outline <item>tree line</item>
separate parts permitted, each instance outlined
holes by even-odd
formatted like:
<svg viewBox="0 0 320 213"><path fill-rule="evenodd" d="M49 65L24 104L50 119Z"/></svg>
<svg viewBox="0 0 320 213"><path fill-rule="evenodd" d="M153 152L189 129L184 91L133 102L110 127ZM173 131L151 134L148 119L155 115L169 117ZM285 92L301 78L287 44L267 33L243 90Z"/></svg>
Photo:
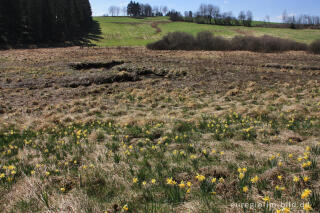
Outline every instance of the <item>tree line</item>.
<svg viewBox="0 0 320 213"><path fill-rule="evenodd" d="M197 12L187 11L184 13L184 17L181 13L174 10L169 10L168 6L153 6L153 7L149 4L143 4L134 1L130 1L128 5L122 8L115 6L109 6L109 14L112 16L118 16L122 11L122 15L126 16L137 17L142 17L165 16L169 16L172 21L180 21L195 22L201 24L229 25L237 25L250 26L252 25L253 15L251 11L241 11L238 17L233 16L232 12L221 12L219 7L215 6L211 4L201 4Z"/></svg>
<svg viewBox="0 0 320 213"><path fill-rule="evenodd" d="M108 10L110 16L119 16L121 13L123 16L140 17L146 17L163 16L167 15L167 14L169 10L167 6L152 6L149 4L143 4L138 2L132 1L130 1L128 5L125 7L121 8L117 6L110 6Z"/></svg>
<svg viewBox="0 0 320 213"><path fill-rule="evenodd" d="M0 44L12 44L10 45L25 44L54 43L75 40L85 33L86 33L91 26L92 22L92 12L89 0L10 0L0 0Z"/></svg>
<svg viewBox="0 0 320 213"><path fill-rule="evenodd" d="M253 19L253 14L250 10L248 11L240 11L239 16L234 16L232 12L222 12L219 7L211 4L201 4L196 12L192 11L186 11L182 14L174 9L170 10L167 6L152 6L149 4L143 4L134 1L130 1L128 5L122 8L114 6L109 7L109 14L112 16L119 16L121 13L123 16L140 17L165 16L169 16L171 21L178 21L193 22L201 24L229 25L243 26L252 27ZM264 23L260 23L259 26L264 27L296 28L315 27L320 27L320 17L307 15L293 16L288 15L285 10L283 17L283 23L270 23L270 17L268 14L266 17Z"/></svg>
<svg viewBox="0 0 320 213"><path fill-rule="evenodd" d="M288 15L287 11L286 10L283 12L282 19L283 23L290 25L291 28L300 28L304 26L320 26L320 16L302 15L296 16L298 15Z"/></svg>
<svg viewBox="0 0 320 213"><path fill-rule="evenodd" d="M238 17L233 16L232 12L221 12L219 7L211 4L201 4L199 8L195 13L191 11L188 11L184 12L184 16L179 12L173 10L169 12L170 19L173 21L178 21L195 22L199 24L204 24L227 25L235 25L239 26L241 25L250 27L251 26L252 26L253 17L253 13L250 11L241 11L238 16Z"/></svg>

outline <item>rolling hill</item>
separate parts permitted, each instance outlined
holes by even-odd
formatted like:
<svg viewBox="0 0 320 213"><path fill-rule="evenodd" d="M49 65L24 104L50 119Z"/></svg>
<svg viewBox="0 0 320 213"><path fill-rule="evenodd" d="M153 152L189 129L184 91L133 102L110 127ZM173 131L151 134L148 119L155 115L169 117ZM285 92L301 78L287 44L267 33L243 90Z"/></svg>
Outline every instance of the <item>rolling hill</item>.
<svg viewBox="0 0 320 213"><path fill-rule="evenodd" d="M94 20L98 22L102 32L100 37L102 38L91 42L98 46L143 46L151 42L158 40L168 33L176 31L188 32L194 35L202 31L210 31L217 35L230 38L236 35L246 35L261 36L265 34L268 35L291 39L309 44L314 40L320 38L320 30L306 29L302 30L275 28L251 27L250 28L241 26L228 26L208 25L184 22L172 22L166 17L156 17L141 19L136 19L128 17L94 17Z"/></svg>

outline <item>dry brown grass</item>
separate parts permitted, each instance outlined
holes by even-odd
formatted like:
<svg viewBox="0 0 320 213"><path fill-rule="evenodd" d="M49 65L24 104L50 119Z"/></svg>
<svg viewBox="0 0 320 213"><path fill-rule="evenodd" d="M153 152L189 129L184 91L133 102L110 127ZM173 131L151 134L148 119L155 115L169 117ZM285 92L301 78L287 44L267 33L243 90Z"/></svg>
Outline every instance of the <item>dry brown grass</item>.
<svg viewBox="0 0 320 213"><path fill-rule="evenodd" d="M175 129L187 123L193 123L197 131L188 143L193 143L198 157L204 159L201 149L224 151L224 155L219 157L219 165L201 165L195 171L188 161L173 161L172 150L182 150L186 147L180 143L169 143L163 156L168 162L167 167L189 170L178 172L176 178L180 180L191 180L197 190L200 184L193 178L197 172L210 177L214 175L226 177L228 183L219 185L217 199L213 201L221 212L234 212L230 205L234 195L239 193L235 187L238 174L233 167L251 167L253 171L263 170L268 158L280 152L283 156L293 152L295 158L303 155L306 146L314 146L319 140L320 135L316 128L297 129L282 125L276 128L271 126L270 121L282 123L281 119L289 119L293 117L302 124L305 119L314 118L311 122L315 128L320 125L319 96L320 77L315 70L309 69L302 71L295 67L320 67L320 56L299 52L288 52L281 54L266 54L246 52L220 52L150 51L143 48L97 48L81 49L74 47L69 48L26 50L11 50L0 52L0 106L4 108L0 115L0 130L6 130L12 124L19 131L30 128L38 131L64 125L83 124L95 121L105 122L114 121L119 132L108 133L101 127L94 128L85 138L89 141L81 146L84 152L80 152L78 146L73 146L59 162L72 164L75 158L80 158L79 166L94 164L94 169L87 169L88 175L83 175L81 181L84 186L79 187L80 177L78 173L66 167L56 165L54 156L47 157L43 150L48 144L49 133L33 141L37 148L29 147L20 148L14 157L24 165L46 164L33 176L22 173L11 189L0 189L0 205L5 212L19 212L18 204L20 200L28 201L35 199L38 203L41 212L50 212L38 195L41 190L50 191L50 205L57 212L102 212L108 210L112 212L115 204L119 205L125 202L144 203L140 190L132 187L132 172L136 175L142 163L132 165L125 152L128 146L138 147L146 137L145 128L149 125L164 124L161 128L149 131L160 132L160 136L145 144L159 145L164 135L176 134ZM249 123L256 125L256 138L251 141L243 138L241 132L246 126L236 131L234 136L220 141L215 138L215 132L198 131L203 116L214 116L222 118L234 112L249 119ZM140 75L138 81L128 81L99 84L82 85L75 88L62 86L61 82L70 79L81 81L88 76L96 77L102 73L106 75L124 75L132 71L151 71L157 73L165 72L163 76L154 74ZM160 207L165 211L172 207L175 212L201 212L211 209L199 199L200 194L189 195L187 201L174 205L163 203ZM100 62L122 59L125 63L109 70L73 70L67 65L72 62ZM96 191L100 187L112 187L120 191L106 202L101 202L88 192L90 183ZM276 183L276 175L284 172L281 168L273 167L262 172L260 177L271 181L272 188ZM270 190L259 190L252 186L252 200L261 202L262 194L273 196ZM112 152L113 133L119 136L118 151ZM142 133L125 132L128 125L143 128ZM43 174L48 170L53 171L59 168L64 175L54 174L47 179ZM282 66L293 65L287 73L288 68L279 69L274 66L262 66L271 62ZM68 144L73 143L69 135L60 139ZM61 186L70 187L65 194L58 191ZM310 184L314 190L319 190L319 184L315 181ZM157 162L150 156L150 166L155 166ZM288 161L288 170L293 171L294 166ZM228 125L232 128L242 121L237 121ZM143 159L140 154L132 161L139 161ZM120 162L116 163L115 154L120 155ZM9 163L8 158L3 157L0 162ZM290 200L295 199L288 193L284 196ZM193 134L191 130L181 134ZM144 211L134 208L133 212ZM290 171L287 180L292 179Z"/></svg>

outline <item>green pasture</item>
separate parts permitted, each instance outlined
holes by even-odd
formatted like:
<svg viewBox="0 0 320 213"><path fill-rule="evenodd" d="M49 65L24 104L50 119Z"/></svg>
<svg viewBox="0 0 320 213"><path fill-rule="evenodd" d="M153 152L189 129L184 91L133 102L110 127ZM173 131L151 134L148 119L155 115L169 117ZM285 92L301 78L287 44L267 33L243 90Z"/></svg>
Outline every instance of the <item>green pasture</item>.
<svg viewBox="0 0 320 213"><path fill-rule="evenodd" d="M226 26L210 25L182 22L172 22L166 17L159 17L140 19L125 17L95 17L94 20L98 22L102 32L100 36L101 38L91 42L98 46L142 46L160 39L165 35L170 32L180 31L190 33L194 35L202 31L209 31L217 35L222 36L227 38L231 38L236 35L250 35L257 36L268 35L291 39L309 44L314 40L320 38L320 30L304 29L303 30L275 28L252 27L234 26ZM160 28L161 32L158 32Z"/></svg>

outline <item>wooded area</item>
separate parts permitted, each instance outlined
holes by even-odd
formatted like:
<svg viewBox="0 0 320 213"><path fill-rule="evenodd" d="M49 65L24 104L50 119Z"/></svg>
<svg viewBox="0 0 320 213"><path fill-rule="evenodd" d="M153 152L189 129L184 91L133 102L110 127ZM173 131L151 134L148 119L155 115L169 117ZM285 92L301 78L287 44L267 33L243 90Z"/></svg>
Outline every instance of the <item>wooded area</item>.
<svg viewBox="0 0 320 213"><path fill-rule="evenodd" d="M15 45L22 44L55 43L67 41L71 41L78 38L88 31L92 23L92 12L89 0L8 0L0 0L0 44L4 44Z"/></svg>

